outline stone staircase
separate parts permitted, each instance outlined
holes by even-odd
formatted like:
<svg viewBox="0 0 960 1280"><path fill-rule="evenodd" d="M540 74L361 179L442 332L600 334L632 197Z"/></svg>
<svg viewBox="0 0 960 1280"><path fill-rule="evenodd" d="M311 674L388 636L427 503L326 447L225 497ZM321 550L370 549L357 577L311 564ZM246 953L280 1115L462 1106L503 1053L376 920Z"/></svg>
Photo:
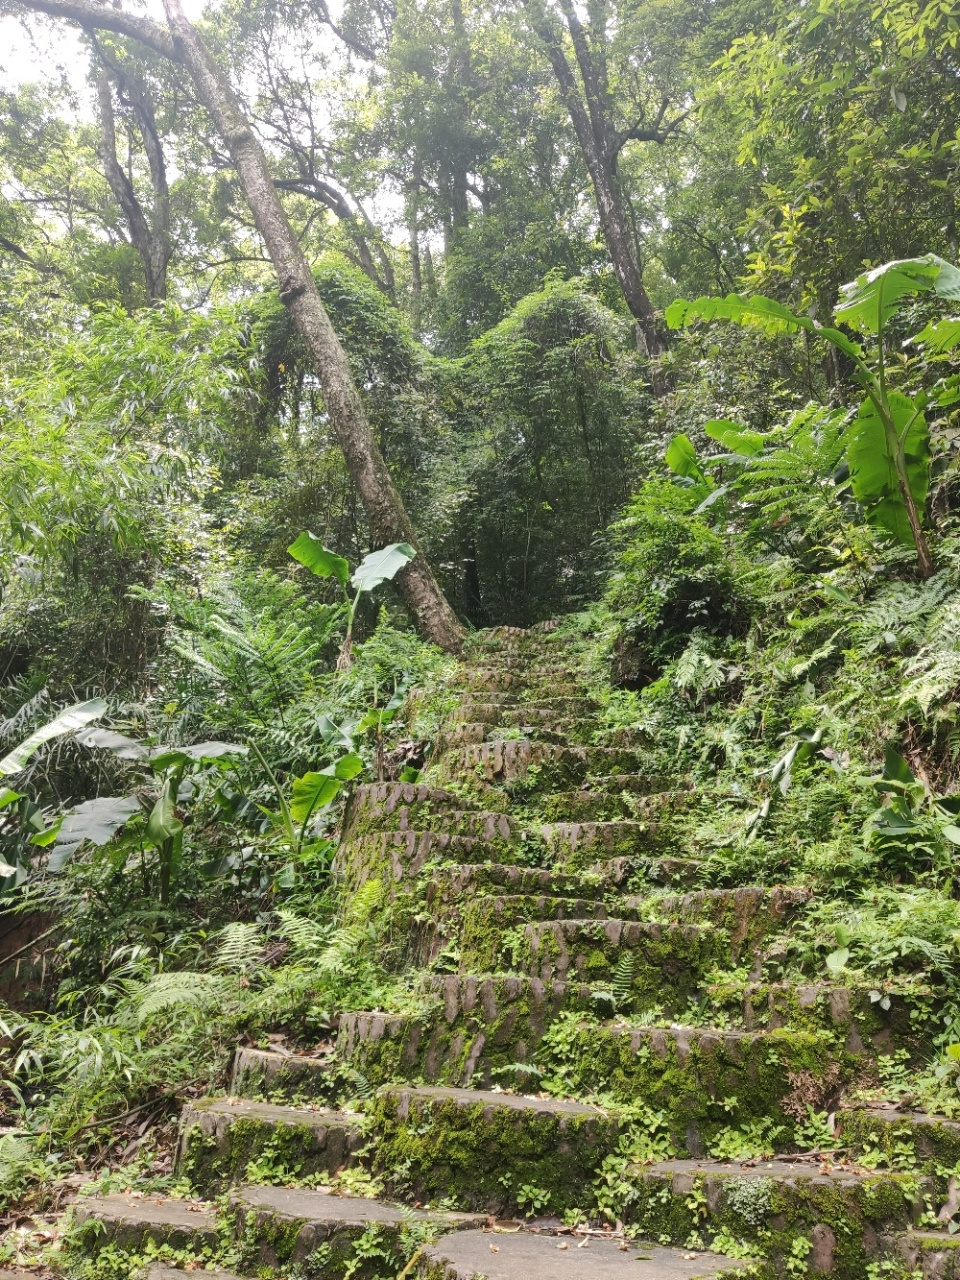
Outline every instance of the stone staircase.
<svg viewBox="0 0 960 1280"><path fill-rule="evenodd" d="M130 1195L80 1201L74 1216L91 1249L170 1250L252 1275L435 1280L710 1278L750 1266L751 1274L872 1280L889 1274L960 1280L960 1239L945 1228L959 1206L960 1126L942 1118L848 1107L847 1092L874 1075L877 1054L902 1045L916 1052L908 1009L894 999L885 1010L864 991L811 980L794 984L764 978L764 942L805 908L806 890L764 885L719 890L699 888L698 863L678 842L678 818L713 802L686 781L647 774L643 735L605 729L565 640L546 626L527 632L502 629L478 635L464 663L460 702L447 718L421 782L360 785L345 815L336 871L347 893L374 877L382 882L413 985L403 1008L343 1014L332 1058L246 1048L238 1051L228 1095L191 1104L182 1115L179 1167L202 1201ZM373 1175L389 1198L351 1194ZM773 1149L772 1159L743 1153L738 1143ZM811 1118L830 1113L832 1136Z"/></svg>

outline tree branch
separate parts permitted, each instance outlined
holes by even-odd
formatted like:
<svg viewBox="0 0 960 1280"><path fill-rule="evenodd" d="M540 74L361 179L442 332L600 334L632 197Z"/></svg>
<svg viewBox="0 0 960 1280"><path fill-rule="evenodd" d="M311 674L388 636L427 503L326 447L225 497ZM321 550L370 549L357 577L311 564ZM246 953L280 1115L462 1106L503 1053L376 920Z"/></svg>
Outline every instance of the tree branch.
<svg viewBox="0 0 960 1280"><path fill-rule="evenodd" d="M167 29L152 20L123 12L97 0L28 0L11 0L14 9L22 11L39 11L55 17L62 17L76 22L83 26L90 26L130 37L151 48L163 56L177 61L181 60L173 40Z"/></svg>

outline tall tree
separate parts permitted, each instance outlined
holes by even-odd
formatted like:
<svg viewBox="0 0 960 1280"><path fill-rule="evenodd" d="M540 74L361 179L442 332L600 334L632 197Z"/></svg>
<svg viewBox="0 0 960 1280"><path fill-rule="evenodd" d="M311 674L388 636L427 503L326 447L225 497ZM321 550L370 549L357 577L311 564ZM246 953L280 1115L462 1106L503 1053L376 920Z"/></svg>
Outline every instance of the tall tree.
<svg viewBox="0 0 960 1280"><path fill-rule="evenodd" d="M234 165L260 234L268 250L278 278L280 300L287 306L313 359L330 418L363 503L374 546L403 540L417 545L413 527L372 432L346 356L323 305L305 255L284 211L264 152L249 123L238 98L193 25L187 19L178 0L163 0L167 26L91 0L10 0L13 11L32 10L75 21L88 30L107 30L128 36L186 67L198 98L209 113ZM421 553L397 576L397 586L420 631L445 649L457 649L464 634L425 557Z"/></svg>
<svg viewBox="0 0 960 1280"><path fill-rule="evenodd" d="M648 83L631 104L616 102L612 89L609 56L615 15L612 0L591 0L587 5L588 21L583 23L572 0L559 0L556 10L550 0L523 0L530 24L546 51L588 169L595 194L599 221L617 278L627 304L636 321L640 343L653 362L669 348L644 282L639 250L618 173L620 155L629 142L650 142L661 145L677 133L690 111L675 107L669 94L662 92L652 102ZM667 385L654 366L655 390L664 391Z"/></svg>

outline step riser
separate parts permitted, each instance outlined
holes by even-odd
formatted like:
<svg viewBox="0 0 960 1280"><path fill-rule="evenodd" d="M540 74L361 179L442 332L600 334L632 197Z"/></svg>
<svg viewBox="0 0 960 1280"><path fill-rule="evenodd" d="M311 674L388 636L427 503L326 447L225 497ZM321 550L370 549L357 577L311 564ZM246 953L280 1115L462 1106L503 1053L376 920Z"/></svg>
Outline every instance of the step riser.
<svg viewBox="0 0 960 1280"><path fill-rule="evenodd" d="M905 1049L915 1053L921 1050L922 1042L911 1019L911 1006L908 999L893 997L889 1011L869 999L869 992L819 986L772 986L759 984L748 988L713 986L704 995L710 1007L730 1014L748 1030L779 1029L787 1026L814 1031L833 1031L843 1034L849 1052L887 1054L897 1049Z"/></svg>
<svg viewBox="0 0 960 1280"><path fill-rule="evenodd" d="M369 1109L378 1138L374 1165L386 1178L390 1189L404 1198L433 1203L448 1199L460 1208L506 1216L531 1210L522 1187L535 1188L545 1198L537 1205L537 1215L556 1214L591 1201L591 1182L604 1157L616 1147L618 1123L609 1117L557 1116L545 1110L535 1115L479 1102L467 1107L450 1100L418 1098L399 1090L375 1098Z"/></svg>
<svg viewBox="0 0 960 1280"><path fill-rule="evenodd" d="M183 1116L176 1172L204 1195L218 1194L226 1188L250 1182L290 1182L323 1173L332 1175L356 1163L358 1150L362 1144L358 1125L338 1121L325 1125L276 1123L249 1116L231 1116L187 1106Z"/></svg>
<svg viewBox="0 0 960 1280"><path fill-rule="evenodd" d="M840 1111L837 1116L838 1141L848 1147L855 1159L864 1158L871 1163L890 1168L911 1170L932 1181L936 1188L939 1203L946 1196L949 1172L960 1167L960 1124L940 1117L886 1115L865 1111Z"/></svg>
<svg viewBox="0 0 960 1280"><path fill-rule="evenodd" d="M385 886L411 884L427 862L481 863L489 859L492 846L501 841L512 847L511 839L503 840L501 823L493 819L489 824L497 833L492 841L435 831L413 831L372 832L365 835L357 835L341 842L333 863L333 874L347 892L354 893L371 879L377 879Z"/></svg>
<svg viewBox="0 0 960 1280"><path fill-rule="evenodd" d="M923 1188L919 1180L903 1175L892 1178L867 1177L838 1181L806 1175L802 1165L794 1178L684 1173L665 1174L637 1169L632 1203L623 1205L623 1220L650 1237L683 1246L697 1237L708 1245L719 1232L763 1253L770 1270L781 1274L797 1239L805 1239L811 1246L806 1258L806 1269L815 1274L859 1278L868 1275L868 1265L884 1253L883 1233L893 1228L909 1229L923 1211Z"/></svg>
<svg viewBox="0 0 960 1280"><path fill-rule="evenodd" d="M496 785L524 783L529 791L543 794L577 786L594 774L630 774L642 768L643 754L624 750L589 747L564 746L521 738L482 742L449 749L429 771L430 780L440 787L453 783L479 790Z"/></svg>
<svg viewBox="0 0 960 1280"><path fill-rule="evenodd" d="M681 1011L698 994L712 965L731 960L729 942L720 934L687 926L663 926L613 920L583 926L560 923L528 926L511 950L512 968L545 981L581 982L603 990L629 986L634 1013L658 1008L672 1013Z"/></svg>
<svg viewBox="0 0 960 1280"><path fill-rule="evenodd" d="M817 1110L832 1106L839 1084L853 1072L855 1061L839 1057L829 1039L792 1031L756 1037L720 1032L642 1028L624 1031L593 1025L565 1027L560 1041L551 1042L548 1032L564 1010L589 1003L589 991L567 990L563 997L550 990L543 1000L487 1001L487 1010L474 1004L466 1015L454 1008L419 1020L383 1015L345 1015L341 1024L341 1052L373 1085L403 1080L488 1088L493 1083L530 1088L549 1078L564 1092L584 1096L606 1094L623 1103L640 1098L667 1116L676 1150L702 1157L709 1141L728 1127L766 1116L783 1125L784 1141L789 1141L798 1118L807 1119L806 1105L797 1106L798 1090ZM512 1069L525 1062L540 1068L536 1075Z"/></svg>
<svg viewBox="0 0 960 1280"><path fill-rule="evenodd" d="M734 961L749 957L758 950L769 935L779 931L797 914L810 895L805 890L783 889L767 889L749 887L731 890L693 892L683 895L670 895L651 904L656 918L691 925L708 923L722 932L728 940ZM641 906L644 899L633 899L634 906Z"/></svg>
<svg viewBox="0 0 960 1280"><path fill-rule="evenodd" d="M273 1052L241 1047L235 1053L230 1082L230 1095L242 1098L286 1103L297 1097L306 1098L313 1102L329 1104L351 1090L338 1065L328 1059L312 1059L293 1056L285 1057Z"/></svg>

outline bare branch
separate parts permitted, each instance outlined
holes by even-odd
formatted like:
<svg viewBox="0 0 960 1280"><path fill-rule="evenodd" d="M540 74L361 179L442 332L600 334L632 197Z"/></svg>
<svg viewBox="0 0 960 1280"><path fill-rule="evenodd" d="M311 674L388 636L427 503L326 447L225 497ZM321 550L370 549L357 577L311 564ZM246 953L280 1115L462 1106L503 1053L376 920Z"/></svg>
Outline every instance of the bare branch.
<svg viewBox="0 0 960 1280"><path fill-rule="evenodd" d="M130 37L151 48L166 58L181 61L173 40L167 28L146 18L130 14L95 0L12 0L13 9L24 11L37 11L74 21L87 28L106 30Z"/></svg>

